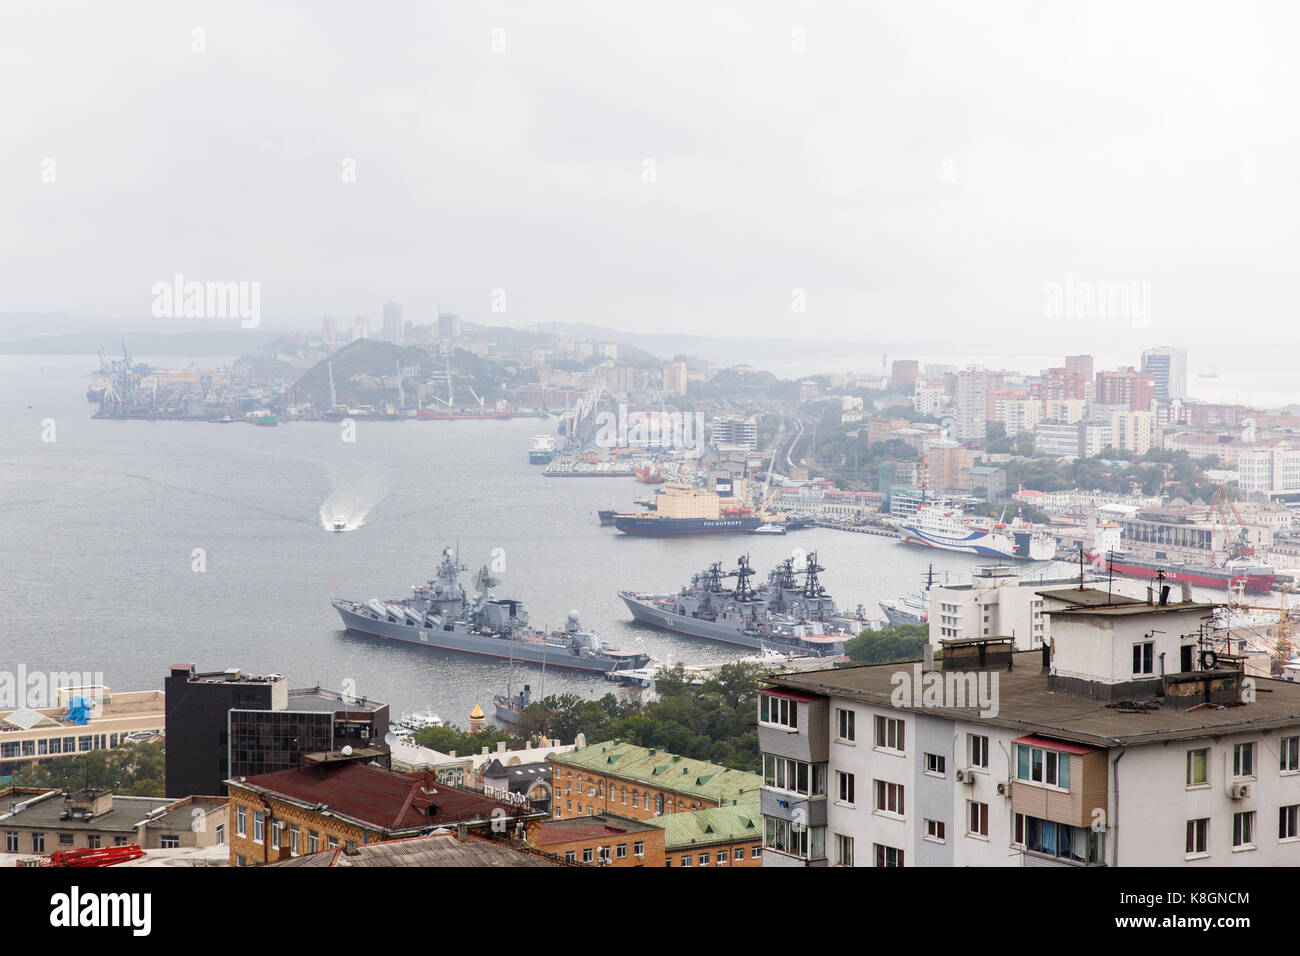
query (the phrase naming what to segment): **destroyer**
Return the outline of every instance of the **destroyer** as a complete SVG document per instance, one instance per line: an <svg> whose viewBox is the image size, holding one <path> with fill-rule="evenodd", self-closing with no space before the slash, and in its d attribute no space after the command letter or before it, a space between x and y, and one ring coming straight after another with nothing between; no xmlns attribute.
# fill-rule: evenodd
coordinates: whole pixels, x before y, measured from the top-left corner
<svg viewBox="0 0 1300 956"><path fill-rule="evenodd" d="M619 595L638 621L667 631L757 649L796 650L804 654L822 656L843 654L843 642L870 626L860 606L855 616L841 613L817 577L822 570L814 552L809 554L802 569L796 569L793 559L786 559L770 572L768 582L755 589L750 583L754 573L746 556L740 558L735 572L723 572L718 562L693 576L690 584L674 595L653 595L622 591ZM736 578L735 588L724 588L723 578Z"/></svg>
<svg viewBox="0 0 1300 956"><path fill-rule="evenodd" d="M576 670L604 673L611 670L640 668L650 661L647 655L606 647L596 634L581 628L577 611L570 612L564 630L544 633L532 628L520 601L494 598L488 590L497 583L483 566L476 574L474 596L468 598L458 576L466 568L457 561L451 549L445 549L435 577L425 585L413 587L411 597L400 600L356 602L338 599L331 602L349 631L439 649Z"/></svg>

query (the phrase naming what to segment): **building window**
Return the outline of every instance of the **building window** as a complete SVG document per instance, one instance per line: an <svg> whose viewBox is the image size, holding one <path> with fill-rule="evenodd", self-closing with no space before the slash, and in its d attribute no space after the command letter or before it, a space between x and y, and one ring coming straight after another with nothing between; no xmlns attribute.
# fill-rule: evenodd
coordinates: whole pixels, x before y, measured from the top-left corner
<svg viewBox="0 0 1300 956"><path fill-rule="evenodd" d="M988 808L987 804L972 801L968 801L969 815L969 823L968 834L988 837Z"/></svg>
<svg viewBox="0 0 1300 956"><path fill-rule="evenodd" d="M225 845L226 841L225 836L225 824L218 824L215 831L215 845Z"/></svg>
<svg viewBox="0 0 1300 956"><path fill-rule="evenodd" d="M638 792L634 790L632 794L632 807L635 809L639 809L640 804L639 803L640 796Z"/></svg>
<svg viewBox="0 0 1300 956"><path fill-rule="evenodd" d="M599 846L597 849L597 859L599 863L608 865L610 861L610 852L608 846Z"/></svg>
<svg viewBox="0 0 1300 956"><path fill-rule="evenodd" d="M58 843L62 846L70 846L74 845L74 834L70 833L60 833Z"/></svg>
<svg viewBox="0 0 1300 956"><path fill-rule="evenodd" d="M621 843L616 846L615 858L620 859L625 859L627 856L627 843Z"/></svg>
<svg viewBox="0 0 1300 956"><path fill-rule="evenodd" d="M844 709L837 709L836 713L838 740L845 742L855 742L855 711Z"/></svg>
<svg viewBox="0 0 1300 956"><path fill-rule="evenodd" d="M10 853L19 853L19 832L7 831L5 835L5 852Z"/></svg>
<svg viewBox="0 0 1300 956"><path fill-rule="evenodd" d="M925 819L925 839L940 843L945 842L945 824L941 821Z"/></svg>
<svg viewBox="0 0 1300 956"><path fill-rule="evenodd" d="M1300 836L1300 805L1280 806L1279 813L1279 840L1285 840L1294 839Z"/></svg>
<svg viewBox="0 0 1300 956"><path fill-rule="evenodd" d="M875 719L875 727L876 747L902 753L905 749L905 730L903 720L895 718L888 718L877 715Z"/></svg>
<svg viewBox="0 0 1300 956"><path fill-rule="evenodd" d="M931 774L940 776L944 776L946 772L946 764L945 757L941 755L925 753L925 772Z"/></svg>
<svg viewBox="0 0 1300 956"><path fill-rule="evenodd" d="M840 834L836 834L836 855L837 865L844 866L853 866L853 838Z"/></svg>
<svg viewBox="0 0 1300 956"><path fill-rule="evenodd" d="M246 837L247 833L246 829L247 823L247 809L243 806L238 806L236 815L237 831L238 837Z"/></svg>
<svg viewBox="0 0 1300 956"><path fill-rule="evenodd" d="M1300 772L1300 737L1294 737L1283 738L1280 742L1281 747L1280 754L1280 772L1285 773Z"/></svg>
<svg viewBox="0 0 1300 956"><path fill-rule="evenodd" d="M760 845L756 845L751 848L751 858L754 859L761 858L762 852L762 848Z"/></svg>
<svg viewBox="0 0 1300 956"><path fill-rule="evenodd" d="M644 857L645 850L643 841L638 841L634 843L633 850L635 856L640 857Z"/></svg>
<svg viewBox="0 0 1300 956"><path fill-rule="evenodd" d="M1187 760L1186 783L1188 787L1208 785L1208 749L1200 749L1187 751Z"/></svg>
<svg viewBox="0 0 1300 956"><path fill-rule="evenodd" d="M280 821L273 821L271 828L271 848L276 850L280 849L281 841L281 832L283 825Z"/></svg>
<svg viewBox="0 0 1300 956"><path fill-rule="evenodd" d="M701 867L708 866L710 862L710 854L706 852L699 854L699 864Z"/></svg>
<svg viewBox="0 0 1300 956"><path fill-rule="evenodd" d="M254 843L259 844L263 843L264 837L264 814L260 811L255 811L254 816L254 824L253 839Z"/></svg>
<svg viewBox="0 0 1300 956"><path fill-rule="evenodd" d="M875 780L876 800L875 810L900 816L904 816L904 790L902 785L879 780Z"/></svg>
<svg viewBox="0 0 1300 956"><path fill-rule="evenodd" d="M1208 855L1208 836L1209 818L1203 818L1187 821L1186 844L1186 855L1191 856Z"/></svg>
<svg viewBox="0 0 1300 956"><path fill-rule="evenodd" d="M1070 755L1055 751L1023 744L1017 744L1017 755L1016 776L1018 780L1044 784L1069 791L1070 781Z"/></svg>
<svg viewBox="0 0 1300 956"><path fill-rule="evenodd" d="M295 823L290 825L289 830L291 855L295 856L299 855L300 849L300 830L299 825Z"/></svg>
<svg viewBox="0 0 1300 956"><path fill-rule="evenodd" d="M851 805L855 803L855 779L854 774L842 772L837 772L838 788L838 798L840 802Z"/></svg>
<svg viewBox="0 0 1300 956"><path fill-rule="evenodd" d="M655 794L655 814L659 815L663 813L664 805L664 797L662 793Z"/></svg>
<svg viewBox="0 0 1300 956"><path fill-rule="evenodd" d="M336 836L329 836L327 840L327 849L337 849L339 845L339 838Z"/></svg>
<svg viewBox="0 0 1300 956"><path fill-rule="evenodd" d="M1234 777L1254 777L1253 767L1254 743L1242 743L1234 746L1234 756L1233 761Z"/></svg>
<svg viewBox="0 0 1300 956"><path fill-rule="evenodd" d="M180 848L180 838L176 835L164 835L160 837L160 848L164 849L173 848Z"/></svg>
<svg viewBox="0 0 1300 956"><path fill-rule="evenodd" d="M114 839L114 846L124 846L128 845L128 838L124 836L115 836Z"/></svg>
<svg viewBox="0 0 1300 956"><path fill-rule="evenodd" d="M904 851L896 848L875 844L874 847L877 867L891 867L902 868L904 864Z"/></svg>
<svg viewBox="0 0 1300 956"><path fill-rule="evenodd" d="M589 847L582 850L582 863L589 863L593 862L594 856L593 849Z"/></svg>
<svg viewBox="0 0 1300 956"><path fill-rule="evenodd" d="M691 856L688 854L681 856L681 867L689 867L692 865Z"/></svg>
<svg viewBox="0 0 1300 956"><path fill-rule="evenodd" d="M319 832L314 830L309 830L308 837L308 853L316 853L319 849Z"/></svg>
<svg viewBox="0 0 1300 956"><path fill-rule="evenodd" d="M1015 814L1012 844L1037 853L1086 864L1100 864L1104 862L1104 834L1088 828L1074 827L1020 814Z"/></svg>
<svg viewBox="0 0 1300 956"><path fill-rule="evenodd" d="M727 862L727 854L726 850L718 850L716 856L717 857L716 861L719 866Z"/></svg>
<svg viewBox="0 0 1300 956"><path fill-rule="evenodd" d="M797 716L798 706L796 701L783 697L778 697L771 694L760 693L759 710L760 722L785 727L792 730L798 727Z"/></svg>
<svg viewBox="0 0 1300 956"><path fill-rule="evenodd" d="M737 847L734 849L733 860L736 862L740 862L744 860L745 856L743 847Z"/></svg>
<svg viewBox="0 0 1300 956"><path fill-rule="evenodd" d="M1233 847L1241 849L1254 848L1253 836L1255 812L1250 811L1234 813Z"/></svg>
<svg viewBox="0 0 1300 956"><path fill-rule="evenodd" d="M1152 674L1154 670L1154 642L1149 641L1133 644L1133 674L1137 675L1146 674Z"/></svg>
<svg viewBox="0 0 1300 956"><path fill-rule="evenodd" d="M972 767L979 767L985 770L989 769L989 739L978 734L968 734L970 751L970 762Z"/></svg>
<svg viewBox="0 0 1300 956"><path fill-rule="evenodd" d="M45 835L42 833L32 833L32 851L38 853L44 853L45 849Z"/></svg>

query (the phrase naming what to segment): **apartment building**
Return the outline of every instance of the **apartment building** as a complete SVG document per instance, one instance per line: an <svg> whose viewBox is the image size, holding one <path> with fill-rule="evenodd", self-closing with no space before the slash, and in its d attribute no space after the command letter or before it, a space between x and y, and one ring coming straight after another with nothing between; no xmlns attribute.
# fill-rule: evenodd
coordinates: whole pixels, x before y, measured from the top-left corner
<svg viewBox="0 0 1300 956"><path fill-rule="evenodd" d="M1240 662L1214 636L1212 603L1132 603L1063 606L1052 612L1051 643L1037 652L1012 652L1004 639L947 641L940 668L933 661L836 669L770 677L759 697L759 744L763 761L764 866L1292 866L1300 864L1300 685L1244 675Z"/></svg>
<svg viewBox="0 0 1300 956"><path fill-rule="evenodd" d="M929 642L937 649L944 640L978 637L1005 636L1013 638L1017 650L1030 650L1042 645L1046 632L1046 623L1043 613L1043 601L1035 592L1047 585L1066 582L1038 580L1022 582L1019 572L1011 566L990 565L972 569L970 583L936 585L930 589Z"/></svg>

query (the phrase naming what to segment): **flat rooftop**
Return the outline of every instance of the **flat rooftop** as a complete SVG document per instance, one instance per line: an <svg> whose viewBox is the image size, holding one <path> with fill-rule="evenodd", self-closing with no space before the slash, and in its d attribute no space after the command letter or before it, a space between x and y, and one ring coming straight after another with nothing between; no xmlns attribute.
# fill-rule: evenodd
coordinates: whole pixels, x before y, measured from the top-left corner
<svg viewBox="0 0 1300 956"><path fill-rule="evenodd" d="M895 709L982 722L1028 734L1036 734L1103 748L1267 730L1273 728L1300 727L1300 683L1256 677L1256 702L1230 707L1203 707L1189 712L1181 706L1158 706L1139 712L1124 712L1115 703L1049 690L1038 650L1013 654L1014 670L992 669L985 672L998 677L998 711L995 717L981 717L977 707L964 708L905 705ZM919 661L880 665L868 665L765 677L767 684L797 692L838 696L893 708L892 696L896 686L892 676L902 672L911 677Z"/></svg>
<svg viewBox="0 0 1300 956"><path fill-rule="evenodd" d="M539 847L592 839L616 839L623 836L661 829L653 823L625 818L610 814L598 814L586 816L544 821L541 825L538 840Z"/></svg>
<svg viewBox="0 0 1300 956"><path fill-rule="evenodd" d="M111 809L85 820L78 817L62 818L69 802L60 792L31 804L15 814L10 811L10 805L5 803L0 820L7 826L54 830L101 831L134 834L136 826L145 820L151 811L166 807L180 799L173 797L139 797L113 794ZM190 823L187 813L183 828L189 829Z"/></svg>
<svg viewBox="0 0 1300 956"><path fill-rule="evenodd" d="M286 709L292 711L340 712L338 711L373 713L388 705L368 698L357 698L318 687L289 690Z"/></svg>

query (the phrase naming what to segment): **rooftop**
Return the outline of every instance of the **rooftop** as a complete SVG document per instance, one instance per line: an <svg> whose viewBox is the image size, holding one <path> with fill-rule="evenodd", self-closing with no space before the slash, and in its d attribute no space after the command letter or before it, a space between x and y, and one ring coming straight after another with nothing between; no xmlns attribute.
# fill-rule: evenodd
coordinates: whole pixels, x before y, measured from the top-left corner
<svg viewBox="0 0 1300 956"><path fill-rule="evenodd" d="M1093 606L1110 604L1115 605L1137 604L1141 602L1137 599L1095 588L1089 588L1081 589L1077 586L1069 588L1058 588L1035 591L1039 596L1081 606Z"/></svg>
<svg viewBox="0 0 1300 956"><path fill-rule="evenodd" d="M553 754L549 759L557 766L591 771L695 796L718 803L735 800L746 794L756 794L763 783L758 774L735 770L709 762L675 755L659 749L649 749L615 740L594 744L563 754Z"/></svg>
<svg viewBox="0 0 1300 956"><path fill-rule="evenodd" d="M669 851L691 846L762 838L762 819L758 799L749 799L737 804L666 815L654 818L654 825L665 830L665 848Z"/></svg>
<svg viewBox="0 0 1300 956"><path fill-rule="evenodd" d="M85 820L78 815L63 818L71 801L58 789L47 791L49 796L8 794L0 808L0 820L7 826L36 827L49 830L101 831L134 834L137 825L145 821L152 811L165 808L178 801L173 797L145 797L113 795L110 809ZM185 830L189 828L190 821L187 813L184 823ZM16 805L24 802L28 805L15 811Z"/></svg>
<svg viewBox="0 0 1300 956"><path fill-rule="evenodd" d="M1300 683L1256 677L1257 701L1240 706L1204 707L1188 712L1180 707L1162 706L1136 712L1083 696L1049 691L1041 666L1041 651L1016 652L1013 670L990 670L998 679L997 716L982 717L977 707L958 708L902 704L898 709L974 721L1102 748L1250 732L1300 725ZM898 684L892 677L901 672L911 675L920 662L859 666L766 677L770 684L798 691L844 697L893 708L892 696Z"/></svg>
<svg viewBox="0 0 1300 956"><path fill-rule="evenodd" d="M542 823L538 839L538 846L553 845L591 839L609 838L614 839L627 834L643 833L659 828L657 823L630 819L610 814L598 814L555 820L549 820Z"/></svg>
<svg viewBox="0 0 1300 956"><path fill-rule="evenodd" d="M341 848L314 853L271 864L284 867L386 867L407 866L430 867L547 867L565 865L556 861L503 842L484 839L472 835L466 840L459 840L455 834L446 831L424 836L359 845L354 854L348 854Z"/></svg>
<svg viewBox="0 0 1300 956"><path fill-rule="evenodd" d="M521 815L519 809L474 792L438 784L424 774L405 774L355 762L321 764L227 780L231 789L241 788L390 832L431 828L447 824L487 820L499 808L511 818Z"/></svg>

